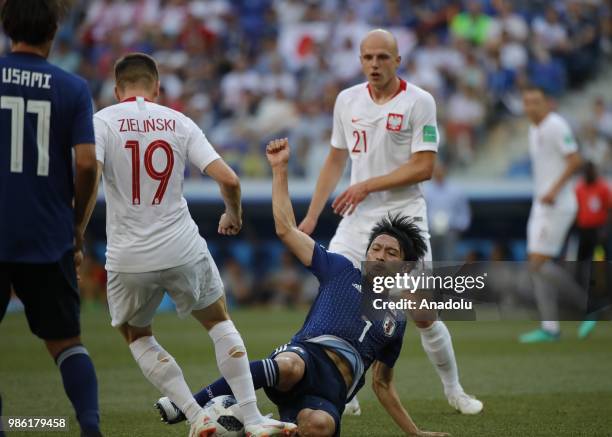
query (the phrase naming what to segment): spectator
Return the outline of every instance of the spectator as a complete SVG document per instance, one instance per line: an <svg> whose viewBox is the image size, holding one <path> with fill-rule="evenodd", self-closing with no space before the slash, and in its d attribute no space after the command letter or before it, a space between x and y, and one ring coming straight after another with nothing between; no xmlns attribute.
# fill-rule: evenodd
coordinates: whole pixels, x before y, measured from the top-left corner
<svg viewBox="0 0 612 437"><path fill-rule="evenodd" d="M566 84L566 77L565 70L562 63L558 60L552 57L549 52L540 46L535 46L533 50L533 57L528 66L528 76L530 82L545 90L549 95L558 97L564 92Z"/></svg>
<svg viewBox="0 0 612 437"><path fill-rule="evenodd" d="M606 106L604 99L598 96L594 101L593 106L593 121L595 125L598 134L605 138L608 142L612 141L612 112Z"/></svg>
<svg viewBox="0 0 612 437"><path fill-rule="evenodd" d="M472 159L474 152L474 145L477 134L484 121L485 115L485 106L476 89L462 84L460 84L458 90L450 97L447 107L447 120L446 127L447 141L453 150L448 152L460 162L464 164L468 163Z"/></svg>
<svg viewBox="0 0 612 437"><path fill-rule="evenodd" d="M520 71L526 68L528 61L528 54L525 45L511 37L510 34L504 31L502 33L500 45L500 58L503 67L516 72Z"/></svg>
<svg viewBox="0 0 612 437"><path fill-rule="evenodd" d="M587 122L581 130L580 140L581 146L581 153L586 160L591 162L597 168L598 172L605 173L609 170L611 170L612 158L611 148L607 141L602 136L598 134L596 127L592 122Z"/></svg>
<svg viewBox="0 0 612 437"><path fill-rule="evenodd" d="M581 85L588 79L594 76L597 70L599 46L599 31L596 17L592 13L588 6L576 0L571 0L567 2L567 12L565 22L570 43L570 49L566 55L565 59L570 83L574 85Z"/></svg>
<svg viewBox="0 0 612 437"><path fill-rule="evenodd" d="M65 36L60 36L57 40L52 53L48 61L71 73L77 73L81 60L79 52L72 47L69 37ZM0 49L2 45L1 38L0 38Z"/></svg>
<svg viewBox="0 0 612 437"><path fill-rule="evenodd" d="M438 69L429 67L426 65L421 65L416 62L414 58L410 58L406 65L405 78L408 82L423 88L432 94L436 98L442 98L444 89L444 80Z"/></svg>
<svg viewBox="0 0 612 437"><path fill-rule="evenodd" d="M251 68L246 56L238 56L233 63L231 71L224 76L221 81L221 88L223 96L223 108L229 111L230 114L239 112L243 102L243 92L246 91L256 95L260 92L260 76Z"/></svg>
<svg viewBox="0 0 612 437"><path fill-rule="evenodd" d="M280 264L277 269L270 273L266 281L268 288L272 290L273 294L273 300L275 303L294 308L300 303L303 291L302 286L303 274L299 269L294 257L290 252L284 251L281 256Z"/></svg>
<svg viewBox="0 0 612 437"><path fill-rule="evenodd" d="M259 145L255 142L251 142L248 148L248 152L243 158L241 164L241 170L240 174L246 178L257 179L263 179L268 176L268 169L269 167L265 161L264 154Z"/></svg>
<svg viewBox="0 0 612 437"><path fill-rule="evenodd" d="M425 185L425 197L427 205L429 228L431 236L431 246L435 261L456 261L456 245L462 234L469 228L471 220L471 213L468 201L462 191L455 185L446 180L446 170L443 164L439 163L434 170L433 179Z"/></svg>
<svg viewBox="0 0 612 437"><path fill-rule="evenodd" d="M525 43L529 35L529 27L525 19L519 14L515 12L511 1L507 0L494 0L493 3L495 8L498 13L497 17L493 19L489 31L489 37L492 41L496 42L500 41L503 33L505 33L513 40L521 43Z"/></svg>
<svg viewBox="0 0 612 437"><path fill-rule="evenodd" d="M511 107L508 106L508 97L516 93L516 73L510 69L504 67L501 62L499 50L496 48L492 48L489 53L486 64L487 83L489 92L489 99L491 107L497 110L503 108L513 112Z"/></svg>
<svg viewBox="0 0 612 437"><path fill-rule="evenodd" d="M556 55L564 55L569 49L569 44L567 31L561 22L557 10L551 5L546 10L544 17L539 16L535 18L532 24L535 39L535 43L540 45L545 49Z"/></svg>
<svg viewBox="0 0 612 437"><path fill-rule="evenodd" d="M596 166L591 162L587 162L584 168L584 177L575 187L578 204L577 225L579 236L578 258L579 264L579 283L588 289L590 273L590 263L593 259L595 248L600 244L605 250L608 230L609 211L612 207L610 202L611 193L606 181L598 176ZM610 254L605 257L609 258Z"/></svg>
<svg viewBox="0 0 612 437"><path fill-rule="evenodd" d="M466 40L478 46L485 43L489 35L492 24L492 18L482 12L482 7L480 1L476 0L470 0L467 5L467 11L458 13L452 20L449 28L454 36Z"/></svg>
<svg viewBox="0 0 612 437"><path fill-rule="evenodd" d="M224 262L221 275L229 305L243 306L253 303L253 278L249 269L245 269L235 257L227 257Z"/></svg>

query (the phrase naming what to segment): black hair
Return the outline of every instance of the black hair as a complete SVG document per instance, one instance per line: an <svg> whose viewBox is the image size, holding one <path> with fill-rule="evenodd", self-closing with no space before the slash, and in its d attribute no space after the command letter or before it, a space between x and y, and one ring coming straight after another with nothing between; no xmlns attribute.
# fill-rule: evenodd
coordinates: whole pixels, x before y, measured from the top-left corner
<svg viewBox="0 0 612 437"><path fill-rule="evenodd" d="M35 46L39 46L53 40L60 21L64 16L68 9L68 4L66 0L5 0L0 11L0 17L4 31L9 38L14 42L21 42Z"/></svg>
<svg viewBox="0 0 612 437"><path fill-rule="evenodd" d="M544 97L550 97L550 95L548 91L541 86L533 83L530 83L521 88L522 93L527 92L537 92L541 93Z"/></svg>
<svg viewBox="0 0 612 437"><path fill-rule="evenodd" d="M397 239L403 254L404 261L416 261L421 259L427 252L427 245L418 226L414 224L414 220L406 216L399 214L393 216L390 214L376 223L371 232L367 248L368 251L376 237L380 235L385 234Z"/></svg>
<svg viewBox="0 0 612 437"><path fill-rule="evenodd" d="M591 185L595 183L597 181L598 175L597 169L596 165L592 162L591 161L587 161L584 165L583 169L585 181L587 185Z"/></svg>
<svg viewBox="0 0 612 437"><path fill-rule="evenodd" d="M140 84L146 87L150 87L156 84L159 79L159 74L156 61L150 56L146 54L137 52L128 54L118 60L114 67L115 80L118 87L122 88L127 84Z"/></svg>

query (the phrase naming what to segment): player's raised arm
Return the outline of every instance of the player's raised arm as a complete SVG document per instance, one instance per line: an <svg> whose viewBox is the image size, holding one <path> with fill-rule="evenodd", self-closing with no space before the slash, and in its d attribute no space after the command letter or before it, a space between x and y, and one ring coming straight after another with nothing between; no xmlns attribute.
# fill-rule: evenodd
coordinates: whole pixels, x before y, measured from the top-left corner
<svg viewBox="0 0 612 437"><path fill-rule="evenodd" d="M319 217L326 203L341 177L345 167L349 152L345 149L339 149L332 146L321 170L317 182L306 216L300 224L299 229L307 234L311 234L315 228Z"/></svg>
<svg viewBox="0 0 612 437"><path fill-rule="evenodd" d="M241 230L242 223L241 188L239 178L231 168L221 159L217 159L207 165L204 170L208 175L216 181L220 188L221 194L225 203L226 211L221 217L219 224L218 233L225 235L235 235Z"/></svg>
<svg viewBox="0 0 612 437"><path fill-rule="evenodd" d="M267 146L266 153L269 162L272 168L273 181L272 194L273 214L276 232L279 237L292 253L306 266L310 266L312 262L313 253L315 241L303 232L299 230L296 224L294 213L288 191L288 173L287 169L289 157L289 145L287 139L272 140Z"/></svg>
<svg viewBox="0 0 612 437"><path fill-rule="evenodd" d="M450 434L443 432L438 432L424 431L419 429L401 403L400 399L393 382L393 369L389 367L381 361L375 361L372 367L373 374L372 377L372 387L380 403L401 429L408 435L428 437L440 437L449 436Z"/></svg>
<svg viewBox="0 0 612 437"><path fill-rule="evenodd" d="M300 224L298 228L305 233L310 234L314 231L319 217L325 206L327 201L337 185L343 173L349 154L343 132L343 124L341 115L341 111L344 106L343 99L339 95L334 105L333 120L333 126L330 150L318 177L316 187L311 200L306 216Z"/></svg>

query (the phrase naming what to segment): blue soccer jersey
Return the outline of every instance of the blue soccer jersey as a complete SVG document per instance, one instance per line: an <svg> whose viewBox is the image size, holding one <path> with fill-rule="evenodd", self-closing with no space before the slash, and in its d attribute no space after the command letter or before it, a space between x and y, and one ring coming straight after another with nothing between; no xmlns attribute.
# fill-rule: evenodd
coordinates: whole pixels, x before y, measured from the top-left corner
<svg viewBox="0 0 612 437"><path fill-rule="evenodd" d="M323 336L335 336L347 342L357 351L363 362L364 374L375 359L392 368L400 355L406 324L406 318L402 312L380 311L373 318L370 311L370 319L365 313L366 306L362 304L361 281L361 271L353 266L349 260L340 254L329 252L316 243L310 268L320 282L319 292L300 331L293 337L292 341L304 341ZM363 385L363 376L361 376L358 386Z"/></svg>
<svg viewBox="0 0 612 437"><path fill-rule="evenodd" d="M0 262L48 263L58 261L64 253L73 247L74 231L72 148L75 144L95 143L93 126L91 96L85 81L52 65L38 55L22 53L13 53L0 58Z"/></svg>

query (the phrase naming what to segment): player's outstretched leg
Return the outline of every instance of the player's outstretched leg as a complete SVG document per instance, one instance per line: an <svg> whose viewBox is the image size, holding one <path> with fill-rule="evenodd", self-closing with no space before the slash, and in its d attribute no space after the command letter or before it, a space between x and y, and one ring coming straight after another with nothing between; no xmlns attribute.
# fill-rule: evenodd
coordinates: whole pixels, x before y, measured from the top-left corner
<svg viewBox="0 0 612 437"><path fill-rule="evenodd" d="M53 357L60 371L65 391L73 406L81 429L81 436L92 437L102 436L99 426L100 418L98 402L98 389L95 369L87 350L80 342L79 336L70 339L58 340L45 340L46 346Z"/></svg>
<svg viewBox="0 0 612 437"><path fill-rule="evenodd" d="M265 387L273 387L277 384L279 377L279 368L277 362L272 359L263 359L265 360L253 361L249 364L255 390ZM232 390L226 379L222 377L193 395L200 406L204 406L207 402L216 397L224 395L234 395ZM185 420L185 417L181 410L166 397L158 399L155 405L161 415L162 421L171 424L178 423Z"/></svg>
<svg viewBox="0 0 612 437"><path fill-rule="evenodd" d="M194 316L207 329L214 344L218 367L237 401L244 419L245 431L247 437L291 435L296 428L295 424L285 423L263 417L259 411L246 349L243 340L228 316L224 298L220 299L203 309L191 312Z"/></svg>
<svg viewBox="0 0 612 437"><path fill-rule="evenodd" d="M205 413L193 397L184 379L182 371L173 357L160 345L152 334L150 326L139 328L125 324L120 329L129 343L130 351L147 379L163 394L173 401L184 413L191 425L190 436L197 437L207 437L213 434L216 429L214 423Z"/></svg>
<svg viewBox="0 0 612 437"><path fill-rule="evenodd" d="M435 321L419 321L415 322L420 331L421 337L422 345L430 361L434 366L440 378L444 388L444 392L450 405L459 411L463 414L477 414L481 412L483 408L482 402L475 398L465 393L459 381L458 370L450 334L446 326L442 321L437 320Z"/></svg>

